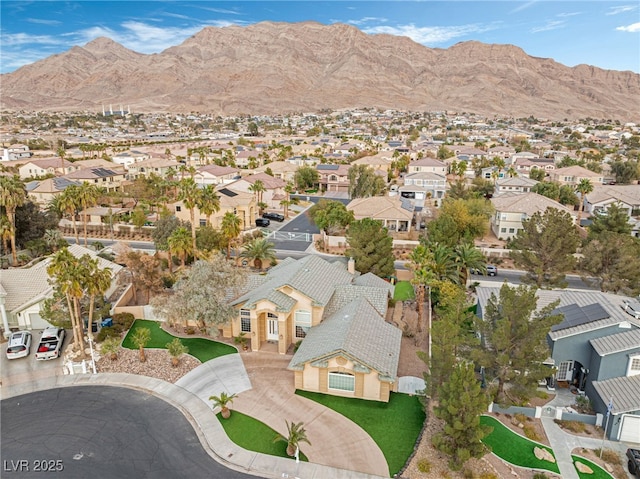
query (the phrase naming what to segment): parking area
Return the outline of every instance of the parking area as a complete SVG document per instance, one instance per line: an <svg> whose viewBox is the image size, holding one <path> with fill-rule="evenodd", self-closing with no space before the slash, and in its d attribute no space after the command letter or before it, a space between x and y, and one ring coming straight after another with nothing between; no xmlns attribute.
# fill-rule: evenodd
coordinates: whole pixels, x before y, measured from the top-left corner
<svg viewBox="0 0 640 479"><path fill-rule="evenodd" d="M32 330L32 341L30 354L23 358L9 360L6 355L7 342L2 343L0 353L0 383L3 387L63 374L63 359L61 358L50 360L45 360L39 361L35 359L35 353L43 330ZM71 340L70 333L68 330L63 345L63 352Z"/></svg>

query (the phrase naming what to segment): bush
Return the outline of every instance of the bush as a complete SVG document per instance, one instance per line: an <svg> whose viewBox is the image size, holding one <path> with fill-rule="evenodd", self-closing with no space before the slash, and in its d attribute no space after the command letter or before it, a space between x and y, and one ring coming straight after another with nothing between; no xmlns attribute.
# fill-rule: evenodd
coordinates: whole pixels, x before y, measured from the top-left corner
<svg viewBox="0 0 640 479"><path fill-rule="evenodd" d="M577 421L557 420L553 420L562 428L574 433L582 433L586 431L586 426L584 423Z"/></svg>
<svg viewBox="0 0 640 479"><path fill-rule="evenodd" d="M431 464L429 460L425 458L423 458L418 461L417 466L419 472L424 473L429 473L431 470Z"/></svg>
<svg viewBox="0 0 640 479"><path fill-rule="evenodd" d="M189 327L185 327L184 332L189 335L194 335L196 332L195 328L191 326L187 326Z"/></svg>
<svg viewBox="0 0 640 479"><path fill-rule="evenodd" d="M172 288L172 287L175 283L175 278L171 275L163 275L161 279L162 279L163 284L164 288L168 288L166 289Z"/></svg>
<svg viewBox="0 0 640 479"><path fill-rule="evenodd" d="M528 421L528 417L521 413L516 413L514 417L518 423L522 423L523 424Z"/></svg>
<svg viewBox="0 0 640 479"><path fill-rule="evenodd" d="M479 479L500 479L496 475L492 473L485 472L479 475L478 478Z"/></svg>
<svg viewBox="0 0 640 479"><path fill-rule="evenodd" d="M525 423L523 428L523 432L528 439L535 441L540 442L542 438L540 436L533 425L529 423Z"/></svg>
<svg viewBox="0 0 640 479"><path fill-rule="evenodd" d="M96 342L101 342L109 338L120 338L121 332L118 328L110 327L101 328L96 337Z"/></svg>
<svg viewBox="0 0 640 479"><path fill-rule="evenodd" d="M609 449L603 449L602 452L602 460L612 465L622 465L622 462L620 456L616 451ZM600 448L596 448L598 449L594 449L594 453L600 457Z"/></svg>
<svg viewBox="0 0 640 479"><path fill-rule="evenodd" d="M545 474L541 473L536 473L535 475L534 473L533 479L548 479L548 478Z"/></svg>
<svg viewBox="0 0 640 479"><path fill-rule="evenodd" d="M118 313L113 316L113 320L114 326L116 325L120 327L121 331L125 331L130 329L135 319L134 315L130 313Z"/></svg>

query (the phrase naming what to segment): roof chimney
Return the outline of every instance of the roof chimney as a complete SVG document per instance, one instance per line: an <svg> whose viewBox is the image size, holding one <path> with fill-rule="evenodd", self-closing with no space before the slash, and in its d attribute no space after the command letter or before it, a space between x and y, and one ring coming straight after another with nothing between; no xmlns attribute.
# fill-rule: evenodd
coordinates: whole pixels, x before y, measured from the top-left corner
<svg viewBox="0 0 640 479"><path fill-rule="evenodd" d="M347 269L350 274L355 274L355 261L354 259L350 257L347 264Z"/></svg>

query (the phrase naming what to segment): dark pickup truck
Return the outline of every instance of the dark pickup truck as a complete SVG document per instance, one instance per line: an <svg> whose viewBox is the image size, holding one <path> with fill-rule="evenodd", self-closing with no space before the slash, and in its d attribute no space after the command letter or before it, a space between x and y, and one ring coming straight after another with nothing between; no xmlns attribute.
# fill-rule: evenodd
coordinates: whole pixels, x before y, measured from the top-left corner
<svg viewBox="0 0 640 479"><path fill-rule="evenodd" d="M640 449L635 449L629 448L626 452L628 459L628 468L629 472L636 477L640 478Z"/></svg>

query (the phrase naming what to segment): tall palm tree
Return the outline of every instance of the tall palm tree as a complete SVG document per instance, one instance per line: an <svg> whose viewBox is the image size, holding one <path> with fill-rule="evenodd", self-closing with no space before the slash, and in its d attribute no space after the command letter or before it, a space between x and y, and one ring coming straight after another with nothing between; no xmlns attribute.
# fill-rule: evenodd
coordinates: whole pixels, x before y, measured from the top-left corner
<svg viewBox="0 0 640 479"><path fill-rule="evenodd" d="M582 212L584 207L584 196L592 192L594 187L590 180L586 178L582 178L575 188L576 192L580 194L580 202L578 210L578 226L580 225L581 217Z"/></svg>
<svg viewBox="0 0 640 479"><path fill-rule="evenodd" d="M11 237L12 232L10 223L7 217L3 215L0 219L0 238L2 242L2 255L9 251L9 245Z"/></svg>
<svg viewBox="0 0 640 479"><path fill-rule="evenodd" d="M226 212L223 217L221 223L221 231L223 235L227 240L227 259L231 258L230 257L231 245L233 240L238 237L241 231L241 219L235 214L231 212Z"/></svg>
<svg viewBox="0 0 640 479"><path fill-rule="evenodd" d="M79 240L76 222L76 215L78 207L79 185L70 185L61 193L58 196L54 197L50 203L50 209L51 209L59 213L63 216L68 216L72 222L76 244L79 244Z"/></svg>
<svg viewBox="0 0 640 479"><path fill-rule="evenodd" d="M90 298L88 319L87 332L89 338L93 339L92 329L92 325L95 306L95 300L97 296L102 296L108 290L111 285L112 277L110 268L101 269L98 265L98 259L94 259L86 262L87 273L84 279L85 280L86 290Z"/></svg>
<svg viewBox="0 0 640 479"><path fill-rule="evenodd" d="M4 213L9 221L10 229L10 240L11 244L13 265L17 265L17 253L15 239L16 234L15 213L17 208L25 204L27 197L26 189L24 184L17 175L11 177L5 176L0 176L0 207L4 207Z"/></svg>
<svg viewBox="0 0 640 479"><path fill-rule="evenodd" d="M298 423L285 421L286 423L288 432L287 437L279 435L274 439L274 442L282 441L287 443L287 447L286 451L289 456L293 457L299 449L300 442L305 442L310 445L311 444L306 434L306 430L303 426L303 422Z"/></svg>
<svg viewBox="0 0 640 479"><path fill-rule="evenodd" d="M416 297L418 313L418 324L417 326L418 332L422 332L424 321L424 312L425 290L435 278L430 266L433 261L433 256L431 252L426 246L422 244L413 249L409 257L410 262L407 266L414 272L411 282L416 290Z"/></svg>
<svg viewBox="0 0 640 479"><path fill-rule="evenodd" d="M252 260L256 269L262 270L263 261L268 260L272 262L276 260L274 243L270 242L264 238L256 238L243 246L243 250L239 256Z"/></svg>
<svg viewBox="0 0 640 479"><path fill-rule="evenodd" d="M460 278L460 283L466 286L469 276L470 269L482 272L486 272L486 261L479 249L469 242L465 242L456 246L453 251L454 260L458 267Z"/></svg>
<svg viewBox="0 0 640 479"><path fill-rule="evenodd" d="M449 281L454 283L458 283L460 279L458 272L458 270L452 250L447 246L439 243L435 243L428 246L432 253L432 262L429 266L438 280L443 281Z"/></svg>
<svg viewBox="0 0 640 479"><path fill-rule="evenodd" d="M257 180L250 186L249 186L248 190L256 194L256 202L261 204L262 200L263 194L266 190L264 184L261 180Z"/></svg>
<svg viewBox="0 0 640 479"><path fill-rule="evenodd" d="M284 215L287 220L289 217L289 207L292 203L290 195L294 190L294 186L291 182L287 182L287 183L284 188L285 194L286 195L285 199L280 202L280 203L284 208Z"/></svg>
<svg viewBox="0 0 640 479"><path fill-rule="evenodd" d="M176 254L181 260L182 266L184 267L186 263L186 257L194 252L189 232L185 227L182 226L175 229L171 234L167 240L169 251L169 261L172 261L172 253Z"/></svg>
<svg viewBox="0 0 640 479"><path fill-rule="evenodd" d="M84 245L88 246L87 235L87 208L97 205L97 201L100 196L100 190L96 185L85 182L83 182L79 187L77 191L77 198L78 204L82 209L84 229Z"/></svg>
<svg viewBox="0 0 640 479"><path fill-rule="evenodd" d="M207 185L202 188L199 200L197 205L199 210L206 216L206 224L209 226L211 223L211 215L216 212L220 210L220 198L217 194L214 187L211 185Z"/></svg>
<svg viewBox="0 0 640 479"><path fill-rule="evenodd" d="M202 194L201 190L193 178L182 178L179 183L179 194L178 199L183 202L184 206L189 209L190 213L192 244L192 248L195 255L196 250L196 234L195 213L195 209L199 202Z"/></svg>

